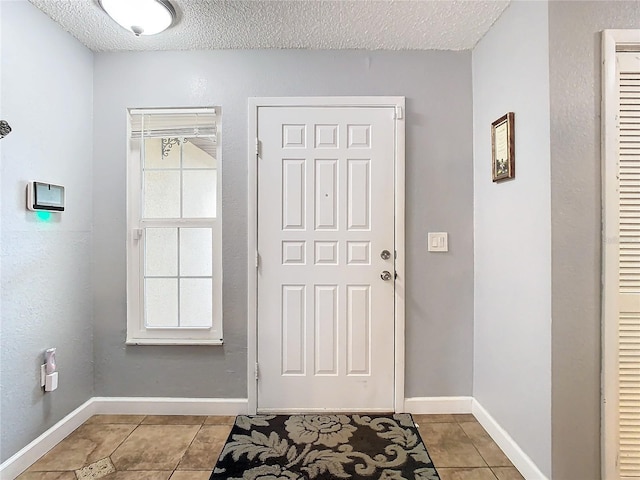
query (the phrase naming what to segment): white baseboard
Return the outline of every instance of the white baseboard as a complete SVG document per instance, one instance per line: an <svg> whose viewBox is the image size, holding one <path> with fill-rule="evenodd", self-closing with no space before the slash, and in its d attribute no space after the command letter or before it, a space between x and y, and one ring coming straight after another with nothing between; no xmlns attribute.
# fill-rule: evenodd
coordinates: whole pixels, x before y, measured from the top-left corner
<svg viewBox="0 0 640 480"><path fill-rule="evenodd" d="M532 460L518 445L513 439L483 407L477 400L473 399L472 404L472 412L476 418L488 433L526 480L548 480Z"/></svg>
<svg viewBox="0 0 640 480"><path fill-rule="evenodd" d="M5 480L13 480L57 444L92 416L96 414L184 415L231 415L246 414L248 409L248 399L157 398L133 397L93 397L54 425L37 438L0 465L0 479Z"/></svg>
<svg viewBox="0 0 640 480"><path fill-rule="evenodd" d="M421 397L405 398L404 411L408 413L419 414L455 414L472 413L472 397L458 396L460 397Z"/></svg>
<svg viewBox="0 0 640 480"><path fill-rule="evenodd" d="M95 406L92 398L70 413L30 443L0 465L0 477L4 480L13 480L42 456L87 420L95 413Z"/></svg>
<svg viewBox="0 0 640 480"><path fill-rule="evenodd" d="M94 397L93 400L96 406L96 414L126 414L149 415L235 415L248 414L248 399L204 398L166 398L144 397Z"/></svg>

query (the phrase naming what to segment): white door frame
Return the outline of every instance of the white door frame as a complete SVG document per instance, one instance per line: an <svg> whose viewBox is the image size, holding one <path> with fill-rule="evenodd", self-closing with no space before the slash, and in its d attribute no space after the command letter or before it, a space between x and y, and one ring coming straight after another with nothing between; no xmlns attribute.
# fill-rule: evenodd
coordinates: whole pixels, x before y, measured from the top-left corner
<svg viewBox="0 0 640 480"><path fill-rule="evenodd" d="M396 412L404 412L405 350L405 222L405 123L404 119L405 97L386 96L384 97L261 97L249 98L248 127L248 243L247 247L248 269L248 308L247 312L248 322L247 332L248 354L248 413L255 414L257 410L257 296L257 244L258 222L257 196L258 179L257 174L258 144L257 140L258 126L258 108L267 106L278 107L394 107L396 112L395 133L396 144L395 152L395 248L397 253L396 264L397 277L395 283L395 329L394 408Z"/></svg>
<svg viewBox="0 0 640 480"><path fill-rule="evenodd" d="M601 478L612 479L620 479L617 464L619 438L618 419L618 396L619 392L618 377L618 250L619 221L618 191L618 129L617 125L618 105L616 78L616 52L627 47L640 49L640 30L604 30L602 34L602 110L601 114L602 198L602 293L601 324L602 338L601 343L602 353L601 444Z"/></svg>

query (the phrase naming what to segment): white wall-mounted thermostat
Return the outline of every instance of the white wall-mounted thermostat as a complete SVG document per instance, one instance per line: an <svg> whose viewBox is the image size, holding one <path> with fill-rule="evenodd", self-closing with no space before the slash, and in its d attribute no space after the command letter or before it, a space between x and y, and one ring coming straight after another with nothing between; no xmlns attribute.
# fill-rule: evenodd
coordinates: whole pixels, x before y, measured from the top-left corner
<svg viewBox="0 0 640 480"><path fill-rule="evenodd" d="M65 189L63 186L40 182L29 182L27 185L27 209L34 211L40 210L55 211L64 211L65 203Z"/></svg>

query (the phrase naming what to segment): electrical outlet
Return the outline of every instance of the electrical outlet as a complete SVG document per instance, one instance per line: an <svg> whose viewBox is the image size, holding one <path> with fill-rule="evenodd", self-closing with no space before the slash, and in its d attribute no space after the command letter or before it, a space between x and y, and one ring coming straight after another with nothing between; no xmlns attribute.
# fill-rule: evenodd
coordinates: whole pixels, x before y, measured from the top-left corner
<svg viewBox="0 0 640 480"><path fill-rule="evenodd" d="M42 364L40 370L40 386L43 387L45 386L46 380L46 364Z"/></svg>

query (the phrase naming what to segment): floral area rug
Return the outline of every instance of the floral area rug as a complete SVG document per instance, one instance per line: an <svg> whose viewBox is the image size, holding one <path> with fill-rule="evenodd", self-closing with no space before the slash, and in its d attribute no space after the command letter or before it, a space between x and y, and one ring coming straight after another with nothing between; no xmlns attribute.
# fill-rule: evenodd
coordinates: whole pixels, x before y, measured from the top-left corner
<svg viewBox="0 0 640 480"><path fill-rule="evenodd" d="M440 480L438 475L409 413L390 415L275 415L238 416L209 480L300 480L359 479L392 480Z"/></svg>

